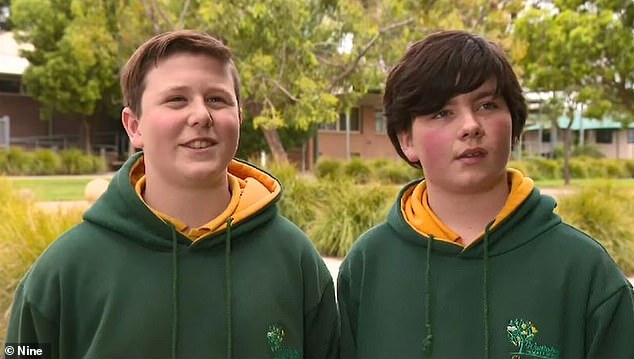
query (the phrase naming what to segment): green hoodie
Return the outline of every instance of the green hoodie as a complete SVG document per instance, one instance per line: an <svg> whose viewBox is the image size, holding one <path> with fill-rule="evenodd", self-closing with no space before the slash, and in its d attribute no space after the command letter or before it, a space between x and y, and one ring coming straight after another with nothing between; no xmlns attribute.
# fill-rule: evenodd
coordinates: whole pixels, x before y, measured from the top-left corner
<svg viewBox="0 0 634 359"><path fill-rule="evenodd" d="M546 358L634 358L634 301L632 287L603 248L596 241L565 223L554 213L555 201L535 189L518 209L492 230L485 233L484 239L465 249L451 243L439 241L419 234L406 222L401 209L401 197L414 182L405 187L390 212L387 221L370 230L358 240L341 266L338 282L338 297L342 323L341 358Z"/></svg>
<svg viewBox="0 0 634 359"><path fill-rule="evenodd" d="M53 358L325 358L337 356L339 327L332 278L321 258L305 235L294 225L279 214L275 203L280 196L237 224L228 221L228 228L194 243L155 215L136 194L129 177L130 168L139 158L140 154L131 158L113 178L108 189L84 216L84 221L57 239L35 263L17 288L6 343L51 343Z"/></svg>

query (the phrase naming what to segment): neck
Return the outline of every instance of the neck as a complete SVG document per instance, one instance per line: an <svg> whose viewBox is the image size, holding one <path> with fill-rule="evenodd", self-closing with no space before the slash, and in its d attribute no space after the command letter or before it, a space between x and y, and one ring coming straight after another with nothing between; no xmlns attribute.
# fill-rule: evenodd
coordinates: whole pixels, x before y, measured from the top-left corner
<svg viewBox="0 0 634 359"><path fill-rule="evenodd" d="M176 185L155 179L151 176L146 176L146 184L143 198L150 207L162 213L166 214L183 222L190 228L198 227L207 223L221 214L227 207L231 198L227 174L206 186L190 186Z"/></svg>
<svg viewBox="0 0 634 359"><path fill-rule="evenodd" d="M437 217L448 227L461 236L461 243L465 246L467 246L477 239L480 234L485 230L486 225L490 223L498 214L504 206L509 195L510 188L505 174L495 185L488 189L471 193L458 193L433 186L433 183L427 183L428 199L429 205Z"/></svg>

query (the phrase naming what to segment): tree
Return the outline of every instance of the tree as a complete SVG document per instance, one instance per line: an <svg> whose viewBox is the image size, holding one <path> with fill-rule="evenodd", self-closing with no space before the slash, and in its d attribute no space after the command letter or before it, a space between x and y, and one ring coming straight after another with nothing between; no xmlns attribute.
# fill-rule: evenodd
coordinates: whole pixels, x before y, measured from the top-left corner
<svg viewBox="0 0 634 359"><path fill-rule="evenodd" d="M459 21L460 26L485 33L496 32L495 38L507 37L509 24L521 1L500 1L492 4L489 0L417 1L404 0L396 1L369 0L363 1L325 1L265 0L256 2L247 0L229 1L200 0L197 15L202 21L202 29L225 39L236 55L238 67L243 78L246 110L254 119L255 125L261 127L275 158L284 159L286 155L277 135L277 129L286 127L306 130L337 119L339 113L354 104L359 97L370 89L381 88L388 70L401 55L409 42L436 28L453 27ZM470 21L476 14L478 21Z"/></svg>
<svg viewBox="0 0 634 359"><path fill-rule="evenodd" d="M498 40L507 38L509 26L521 0L486 1L482 0L417 1L413 0L356 0L350 1L328 0L185 0L93 0L13 0L21 37L35 45L35 51L26 54L33 66L24 77L28 90L44 104L44 114L51 112L77 113L87 116L99 108L114 108L118 107L116 81L118 71L136 46L152 34L180 28L194 28L209 32L224 40L233 50L242 79L244 116L262 130L274 157L283 160L287 155L277 129L288 129L290 133L313 133L319 124L338 120L338 114L354 104L358 98L369 90L381 88L388 70L399 58L409 42L439 28L465 28L485 34ZM98 47L88 46L95 43L104 44Z"/></svg>
<svg viewBox="0 0 634 359"><path fill-rule="evenodd" d="M117 87L116 73L117 67L115 42L107 28L106 1L91 1L89 7L81 0L68 1L64 0L14 0L12 6L12 16L18 40L32 43L36 50L23 51L22 55L29 60L30 64L23 76L23 81L29 94L41 103L41 116L45 119L50 119L54 113L73 114L81 119L85 150L91 151L90 137L91 129L90 118L96 111L114 107L111 102Z"/></svg>
<svg viewBox="0 0 634 359"><path fill-rule="evenodd" d="M568 116L568 125L563 129L564 177L565 185L570 183L569 161L571 142L570 130L578 104L586 104L587 113L599 116L607 111L604 91L598 84L601 70L597 68L598 62L605 50L605 29L614 25L613 13L609 11L577 11L565 6L557 7L557 5L565 5L566 1L557 1L543 8L534 7L527 10L515 23L514 35L524 45L516 48L515 56L523 71L526 86L532 90L552 92L558 94L560 99L565 106L564 114Z"/></svg>

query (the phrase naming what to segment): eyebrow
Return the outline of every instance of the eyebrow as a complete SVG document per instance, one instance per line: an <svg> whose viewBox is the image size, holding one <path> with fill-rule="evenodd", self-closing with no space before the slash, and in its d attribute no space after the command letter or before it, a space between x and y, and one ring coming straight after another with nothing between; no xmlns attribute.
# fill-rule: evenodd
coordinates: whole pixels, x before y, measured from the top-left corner
<svg viewBox="0 0 634 359"><path fill-rule="evenodd" d="M174 92L184 91L188 91L191 89L189 86L183 85L176 85L178 86L169 87L162 91L160 92L163 94L168 94ZM208 92L219 92L228 96L233 96L230 91L224 88L224 87L212 86L214 87L209 87L205 90Z"/></svg>
<svg viewBox="0 0 634 359"><path fill-rule="evenodd" d="M497 89L497 85L495 87L491 89L487 88L476 90L476 91L473 95L473 99L477 101L478 100L489 97L495 97L499 96ZM446 105L450 105L454 104L456 95L455 97L454 95L449 101L447 101Z"/></svg>

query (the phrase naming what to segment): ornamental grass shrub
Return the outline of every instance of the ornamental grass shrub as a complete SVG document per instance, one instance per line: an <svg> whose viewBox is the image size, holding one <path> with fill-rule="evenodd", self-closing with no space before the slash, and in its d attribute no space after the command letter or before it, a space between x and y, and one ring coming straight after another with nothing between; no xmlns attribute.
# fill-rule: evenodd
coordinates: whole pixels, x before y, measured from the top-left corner
<svg viewBox="0 0 634 359"><path fill-rule="evenodd" d="M82 211L78 209L68 211L46 212L37 208L36 203L29 199L22 198L6 179L0 178L0 218L3 218L0 222L0 276L2 285L0 289L0 341L4 341L10 305L12 301L16 286L35 260L49 245L54 239L74 225L80 222Z"/></svg>

